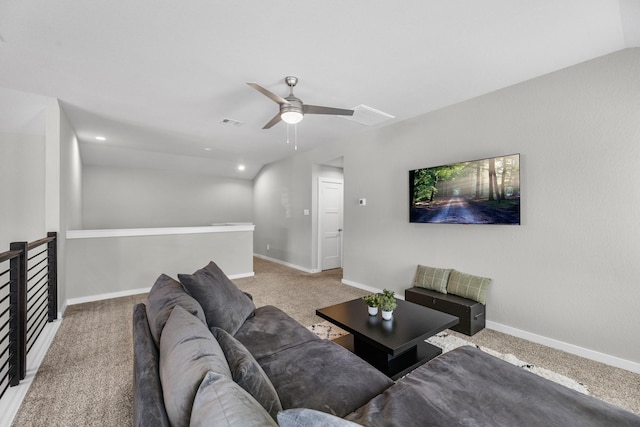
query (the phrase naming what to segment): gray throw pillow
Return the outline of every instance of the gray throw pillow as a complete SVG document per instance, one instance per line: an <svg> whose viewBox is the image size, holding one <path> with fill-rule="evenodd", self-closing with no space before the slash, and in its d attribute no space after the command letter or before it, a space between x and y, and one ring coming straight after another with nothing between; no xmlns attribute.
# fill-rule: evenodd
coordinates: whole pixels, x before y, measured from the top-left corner
<svg viewBox="0 0 640 427"><path fill-rule="evenodd" d="M491 282L491 279L467 274L452 270L450 275L447 289L449 293L473 300L486 305L486 296L487 288Z"/></svg>
<svg viewBox="0 0 640 427"><path fill-rule="evenodd" d="M450 269L435 268L426 266L418 265L414 282L414 286L433 290L445 294L447 293L447 283L452 270Z"/></svg>
<svg viewBox="0 0 640 427"><path fill-rule="evenodd" d="M272 417L275 421L278 412L282 410L281 402L275 389L269 378L250 352L236 339L221 328L214 327L211 330L221 347L227 360L232 376L233 380L256 399Z"/></svg>
<svg viewBox="0 0 640 427"><path fill-rule="evenodd" d="M191 275L183 274L178 275L180 281L188 292L200 303L204 310L206 320L209 327L219 327L234 335L244 322L248 318L254 314L255 304L238 288L231 281L214 262L210 262L207 266Z"/></svg>
<svg viewBox="0 0 640 427"><path fill-rule="evenodd" d="M355 427L360 425L324 412L305 408L295 408L280 412L277 417L277 420L280 427L293 427L312 426L335 427Z"/></svg>
<svg viewBox="0 0 640 427"><path fill-rule="evenodd" d="M157 348L160 348L160 340L161 334L166 322L175 306L179 305L202 321L206 326L206 321L203 308L194 298L189 295L178 281L162 273L158 278L151 289L148 296L146 306L146 312L150 330Z"/></svg>
<svg viewBox="0 0 640 427"><path fill-rule="evenodd" d="M199 386L208 371L214 371L226 376L231 380L231 374L224 353L207 327L198 319L186 311L180 306L175 306L165 325L161 338L159 372L167 415L172 426L188 426L195 396Z"/></svg>
<svg viewBox="0 0 640 427"><path fill-rule="evenodd" d="M232 427L253 427L278 426L259 403L248 393L230 379L218 373L208 372L199 387L194 402L190 422L191 427L227 426Z"/></svg>

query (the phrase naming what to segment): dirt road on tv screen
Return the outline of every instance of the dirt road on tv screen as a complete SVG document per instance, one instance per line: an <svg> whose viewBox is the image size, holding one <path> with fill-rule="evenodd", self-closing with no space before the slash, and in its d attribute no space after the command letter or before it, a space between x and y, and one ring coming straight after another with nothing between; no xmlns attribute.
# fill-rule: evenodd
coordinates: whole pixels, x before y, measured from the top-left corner
<svg viewBox="0 0 640 427"><path fill-rule="evenodd" d="M479 224L519 224L519 199L509 199L498 202L489 201L485 199L475 200L462 197L451 197L453 198L442 200L437 200L424 207L414 207L411 211L411 222L438 223Z"/></svg>

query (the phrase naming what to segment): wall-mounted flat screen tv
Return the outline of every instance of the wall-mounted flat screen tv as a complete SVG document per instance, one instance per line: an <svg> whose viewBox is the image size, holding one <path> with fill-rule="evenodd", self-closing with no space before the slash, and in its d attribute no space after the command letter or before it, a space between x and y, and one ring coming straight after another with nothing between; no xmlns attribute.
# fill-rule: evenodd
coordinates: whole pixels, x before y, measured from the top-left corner
<svg viewBox="0 0 640 427"><path fill-rule="evenodd" d="M520 224L520 176L519 153L504 156L413 170L409 172L410 208L410 222L421 223L486 224Z"/></svg>

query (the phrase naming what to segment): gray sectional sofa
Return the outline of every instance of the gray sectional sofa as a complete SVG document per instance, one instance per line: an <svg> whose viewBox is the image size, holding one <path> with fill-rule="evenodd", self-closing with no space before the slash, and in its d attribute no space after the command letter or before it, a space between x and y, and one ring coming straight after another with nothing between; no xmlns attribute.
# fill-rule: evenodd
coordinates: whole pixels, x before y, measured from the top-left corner
<svg viewBox="0 0 640 427"><path fill-rule="evenodd" d="M179 275L180 282L162 274L152 288L146 304L135 305L133 315L134 376L134 421L136 426L340 426L357 425L380 426L516 426L571 426L640 426L640 417L591 397L586 396L536 376L471 347L465 347L443 354L395 383L355 355L330 341L319 338L279 309L273 306L255 307L250 297L240 291L213 262L191 275Z"/></svg>

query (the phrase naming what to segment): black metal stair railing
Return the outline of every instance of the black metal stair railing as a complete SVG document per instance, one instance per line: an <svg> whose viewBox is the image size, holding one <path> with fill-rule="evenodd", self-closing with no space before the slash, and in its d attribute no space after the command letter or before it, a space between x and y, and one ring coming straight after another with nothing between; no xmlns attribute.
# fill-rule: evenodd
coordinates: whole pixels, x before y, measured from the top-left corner
<svg viewBox="0 0 640 427"><path fill-rule="evenodd" d="M57 318L57 233L51 232L47 237L30 243L24 242L12 242L9 251L0 253L0 399L9 387L17 385L26 375L26 357L47 324Z"/></svg>
<svg viewBox="0 0 640 427"><path fill-rule="evenodd" d="M0 398L10 385L15 385L19 382L18 373L18 363L16 342L17 334L16 328L17 324L17 286L15 262L22 256L23 252L18 250L14 250L0 253Z"/></svg>

